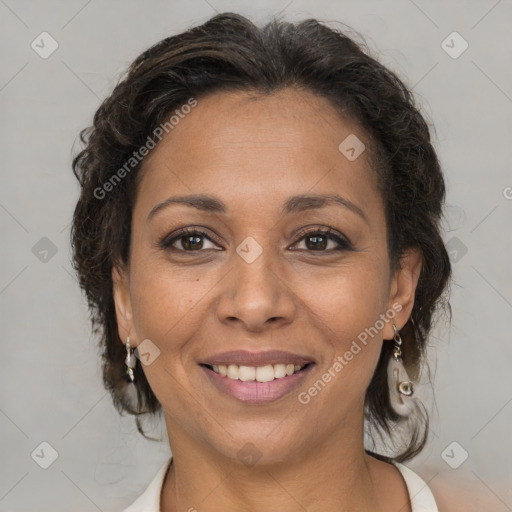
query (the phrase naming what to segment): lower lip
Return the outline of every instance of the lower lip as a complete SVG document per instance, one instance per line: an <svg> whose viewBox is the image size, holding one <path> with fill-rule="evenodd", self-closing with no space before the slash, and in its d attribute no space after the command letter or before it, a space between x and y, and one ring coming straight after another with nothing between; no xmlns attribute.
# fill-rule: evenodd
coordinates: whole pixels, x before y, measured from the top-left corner
<svg viewBox="0 0 512 512"><path fill-rule="evenodd" d="M262 383L254 381L250 381L246 382L229 378L217 373L205 366L200 366L203 371L215 387L221 391L245 403L252 404L262 404L275 401L290 393L301 385L303 381L315 365L312 363L301 371L285 377Z"/></svg>

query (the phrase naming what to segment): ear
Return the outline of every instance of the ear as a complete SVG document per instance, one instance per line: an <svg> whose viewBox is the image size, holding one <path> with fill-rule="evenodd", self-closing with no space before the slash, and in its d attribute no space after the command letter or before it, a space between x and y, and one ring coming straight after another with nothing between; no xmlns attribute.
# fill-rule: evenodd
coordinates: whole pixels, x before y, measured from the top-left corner
<svg viewBox="0 0 512 512"><path fill-rule="evenodd" d="M409 248L400 260L400 269L396 271L391 280L390 291L388 305L388 310L397 312L392 322L386 322L383 332L383 339L393 339L394 336L393 323L400 329L406 324L410 317L414 304L415 292L420 275L422 266L422 254L420 248Z"/></svg>
<svg viewBox="0 0 512 512"><path fill-rule="evenodd" d="M136 347L136 339L136 335L133 323L133 317L128 272L118 265L114 265L112 270L113 292L119 336L124 345L128 336L131 338L130 343L132 347Z"/></svg>

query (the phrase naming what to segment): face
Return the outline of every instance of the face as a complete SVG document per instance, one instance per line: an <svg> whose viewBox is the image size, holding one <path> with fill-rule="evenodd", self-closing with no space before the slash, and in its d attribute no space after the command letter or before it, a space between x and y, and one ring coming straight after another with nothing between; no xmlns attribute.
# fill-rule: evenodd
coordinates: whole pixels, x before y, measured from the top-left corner
<svg viewBox="0 0 512 512"><path fill-rule="evenodd" d="M132 220L132 244L129 269L114 269L115 301L121 341L130 336L132 347L144 342L151 355L151 364L142 365L151 387L164 409L171 445L185 442L234 460L246 451L256 451L262 463L294 458L304 450L337 441L340 431L362 438L364 394L376 367L383 340L393 338L393 321L401 329L410 315L421 260L413 251L403 259L401 271L391 275L386 240L384 205L365 151L354 160L339 150L339 144L352 134L368 146L370 142L359 126L339 117L327 100L289 88L271 96L251 96L247 93L217 93L198 100L197 106L173 128L145 160ZM361 333L373 328L364 345Z"/></svg>

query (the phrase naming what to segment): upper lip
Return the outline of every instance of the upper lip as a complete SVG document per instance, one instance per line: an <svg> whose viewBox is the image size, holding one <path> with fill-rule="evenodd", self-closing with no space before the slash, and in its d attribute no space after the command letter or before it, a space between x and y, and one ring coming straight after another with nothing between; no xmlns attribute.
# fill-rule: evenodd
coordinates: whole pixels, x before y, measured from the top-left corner
<svg viewBox="0 0 512 512"><path fill-rule="evenodd" d="M242 350L231 351L215 354L204 359L198 364L217 365L225 365L234 364L240 366L255 366L281 364L305 365L314 362L312 358L289 352L277 350L273 350L261 352L254 352Z"/></svg>

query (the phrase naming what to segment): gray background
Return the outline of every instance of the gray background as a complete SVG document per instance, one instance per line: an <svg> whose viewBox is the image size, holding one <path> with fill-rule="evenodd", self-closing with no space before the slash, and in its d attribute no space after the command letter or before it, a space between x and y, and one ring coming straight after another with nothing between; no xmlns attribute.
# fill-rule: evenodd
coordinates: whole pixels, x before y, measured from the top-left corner
<svg viewBox="0 0 512 512"><path fill-rule="evenodd" d="M333 23L344 22L363 34L376 55L412 86L426 114L436 126L434 138L446 175L448 194L445 238L452 252L455 282L452 288L453 326L441 320L434 334L431 366L435 399L432 403L432 437L423 454L408 464L433 486L445 482L466 485L494 511L512 510L512 371L512 274L510 270L512 202L511 145L512 121L512 2L504 0L446 2L416 0L356 1L310 0L238 1L221 0L159 1L46 1L0 0L0 96L1 118L0 224L2 232L0 283L1 331L0 377L0 511L119 511L140 494L169 454L164 426L156 423L152 435L164 435L161 443L146 442L136 431L132 417L118 417L101 383L96 341L90 334L87 309L70 266L69 224L79 189L70 166L79 130L89 124L102 98L109 94L123 69L144 49L164 37L206 20L217 11L237 11L261 22L281 10L289 21L312 17ZM54 54L43 60L30 44L45 30L60 44ZM48 469L42 469L30 455L41 452L40 443L48 442L59 455ZM463 42L451 36L443 49L442 42L456 30L470 46L455 59Z"/></svg>

